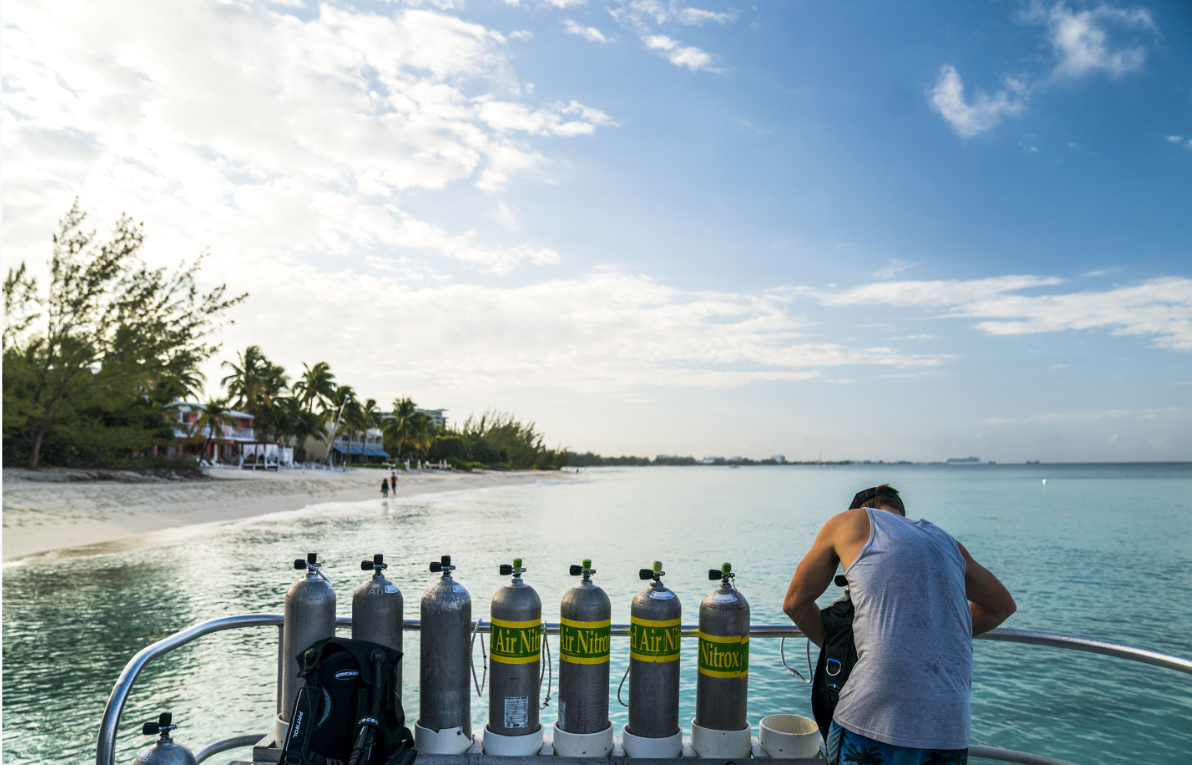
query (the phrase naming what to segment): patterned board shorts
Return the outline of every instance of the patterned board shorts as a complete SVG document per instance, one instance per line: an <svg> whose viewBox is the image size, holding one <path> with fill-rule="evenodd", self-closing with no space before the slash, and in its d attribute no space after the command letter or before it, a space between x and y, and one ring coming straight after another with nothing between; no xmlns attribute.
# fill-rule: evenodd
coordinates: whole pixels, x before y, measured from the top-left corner
<svg viewBox="0 0 1192 765"><path fill-rule="evenodd" d="M937 749L921 749L891 745L871 739L843 728L833 721L826 744L827 765L967 765L968 749L941 750Z"/></svg>

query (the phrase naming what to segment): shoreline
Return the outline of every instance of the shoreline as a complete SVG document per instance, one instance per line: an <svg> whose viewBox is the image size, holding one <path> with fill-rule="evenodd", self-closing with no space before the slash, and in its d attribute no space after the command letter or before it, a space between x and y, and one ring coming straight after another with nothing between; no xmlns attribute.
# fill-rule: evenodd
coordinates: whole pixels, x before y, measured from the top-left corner
<svg viewBox="0 0 1192 765"><path fill-rule="evenodd" d="M3 562L5 566L34 559L98 555L153 546L177 540L181 529L190 531L276 513L294 511L326 503L378 499L380 482L389 472L360 468L348 471L309 471L251 472L206 469L206 480L147 480L131 482L107 480L63 480L62 476L34 475L19 469L4 469L3 504ZM545 477L559 478L555 471L524 471L469 473L449 471L398 472L398 488L389 497L397 499L448 492L530 484Z"/></svg>

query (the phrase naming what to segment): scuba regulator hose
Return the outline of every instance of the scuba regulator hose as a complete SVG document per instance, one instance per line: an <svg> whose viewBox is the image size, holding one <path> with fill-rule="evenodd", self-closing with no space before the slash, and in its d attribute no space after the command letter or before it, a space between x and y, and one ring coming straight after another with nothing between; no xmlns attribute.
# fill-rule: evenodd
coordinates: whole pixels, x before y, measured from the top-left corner
<svg viewBox="0 0 1192 765"><path fill-rule="evenodd" d="M358 722L359 728L349 761L349 765L366 765L370 758L382 702L384 685L381 676L381 669L384 662L384 654L378 650L372 653L371 657L373 662L374 679L372 691L371 714L367 717L362 717Z"/></svg>

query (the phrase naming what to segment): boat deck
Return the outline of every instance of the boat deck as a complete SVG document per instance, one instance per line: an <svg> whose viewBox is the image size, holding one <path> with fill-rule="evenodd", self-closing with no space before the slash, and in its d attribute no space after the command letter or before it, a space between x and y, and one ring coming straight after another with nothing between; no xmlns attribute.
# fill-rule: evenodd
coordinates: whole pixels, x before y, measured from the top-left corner
<svg viewBox="0 0 1192 765"><path fill-rule="evenodd" d="M538 756L552 758L551 765L592 765L595 761L615 765L693 765L692 761L699 759L691 745L690 737L685 737L681 758L627 758L619 737L615 739L612 753L607 758L594 758L564 757L555 755L550 736L546 736ZM480 765L484 762L512 763L529 761L524 757L505 757L482 754L482 734L474 736L472 747L463 755L441 755L419 754L416 765ZM253 748L253 761L232 761L228 765L274 765L280 762L280 749L272 748L273 736L267 736ZM766 760L769 765L823 765L823 759L771 759L761 747L757 737L753 737L751 757L755 759Z"/></svg>

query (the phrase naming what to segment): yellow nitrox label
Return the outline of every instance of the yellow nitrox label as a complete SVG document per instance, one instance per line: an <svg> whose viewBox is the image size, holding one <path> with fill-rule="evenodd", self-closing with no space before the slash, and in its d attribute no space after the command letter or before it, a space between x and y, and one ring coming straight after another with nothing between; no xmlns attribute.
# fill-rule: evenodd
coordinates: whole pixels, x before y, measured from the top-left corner
<svg viewBox="0 0 1192 765"><path fill-rule="evenodd" d="M494 662L506 664L521 664L537 662L540 657L542 628L541 619L521 621L509 621L497 619L491 619L490 657Z"/></svg>
<svg viewBox="0 0 1192 765"><path fill-rule="evenodd" d="M631 616L630 634L631 640L631 658L641 661L652 662L667 662L680 660L680 619L666 620L648 620Z"/></svg>
<svg viewBox="0 0 1192 765"><path fill-rule="evenodd" d="M720 678L739 678L748 676L749 636L720 636L707 634L701 631L698 635L699 639L699 672L706 676Z"/></svg>
<svg viewBox="0 0 1192 765"><path fill-rule="evenodd" d="M611 620L591 621L581 621L566 619L560 619L560 660L571 664L602 664L610 661L611 627Z"/></svg>

